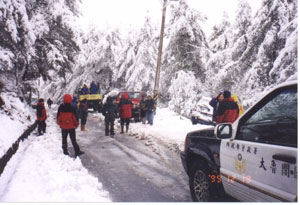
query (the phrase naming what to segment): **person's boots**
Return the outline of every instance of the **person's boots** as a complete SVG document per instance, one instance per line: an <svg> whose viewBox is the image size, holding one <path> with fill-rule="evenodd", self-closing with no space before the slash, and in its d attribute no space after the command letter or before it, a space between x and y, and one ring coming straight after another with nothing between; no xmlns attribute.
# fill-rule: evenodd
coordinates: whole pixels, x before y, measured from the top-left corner
<svg viewBox="0 0 300 205"><path fill-rule="evenodd" d="M81 151L77 151L79 152L75 153L75 158L85 153L86 152Z"/></svg>
<svg viewBox="0 0 300 205"><path fill-rule="evenodd" d="M81 131L87 131L87 128L86 130L85 125L81 125Z"/></svg>
<svg viewBox="0 0 300 205"><path fill-rule="evenodd" d="M126 133L128 133L129 127L129 125L126 125Z"/></svg>
<svg viewBox="0 0 300 205"><path fill-rule="evenodd" d="M124 125L121 125L121 134L124 134Z"/></svg>
<svg viewBox="0 0 300 205"><path fill-rule="evenodd" d="M63 154L65 155L69 155L69 153L67 149L65 148L63 148Z"/></svg>

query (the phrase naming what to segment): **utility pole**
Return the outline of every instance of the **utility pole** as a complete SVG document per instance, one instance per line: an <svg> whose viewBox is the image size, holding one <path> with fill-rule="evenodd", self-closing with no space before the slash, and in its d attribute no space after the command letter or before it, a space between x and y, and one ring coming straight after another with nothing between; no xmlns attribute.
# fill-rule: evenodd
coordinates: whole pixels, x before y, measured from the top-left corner
<svg viewBox="0 0 300 205"><path fill-rule="evenodd" d="M154 92L153 96L155 103L155 107L157 107L158 95L159 82L160 72L161 63L162 53L163 42L164 30L166 14L167 0L164 0L163 5L162 19L160 35L159 47L158 52L158 56L156 72L155 83L154 88Z"/></svg>

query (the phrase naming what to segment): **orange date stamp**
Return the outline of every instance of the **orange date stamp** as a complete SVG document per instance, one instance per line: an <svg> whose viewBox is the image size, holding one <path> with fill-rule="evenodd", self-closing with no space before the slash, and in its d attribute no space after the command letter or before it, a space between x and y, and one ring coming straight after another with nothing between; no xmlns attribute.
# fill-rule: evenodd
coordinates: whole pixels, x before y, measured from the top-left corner
<svg viewBox="0 0 300 205"><path fill-rule="evenodd" d="M210 183L222 183L223 180L226 180L228 183L232 183L233 184L237 181L244 183L250 184L251 182L251 176L242 176L242 179L241 180L237 180L235 175L224 177L223 177L220 175L209 174L208 177L210 179Z"/></svg>

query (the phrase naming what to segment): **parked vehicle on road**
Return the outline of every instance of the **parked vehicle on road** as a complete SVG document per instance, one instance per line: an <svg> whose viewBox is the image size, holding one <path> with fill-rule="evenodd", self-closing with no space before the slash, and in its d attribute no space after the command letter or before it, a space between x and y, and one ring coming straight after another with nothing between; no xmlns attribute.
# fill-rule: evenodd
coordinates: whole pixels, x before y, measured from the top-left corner
<svg viewBox="0 0 300 205"><path fill-rule="evenodd" d="M39 100L38 97L32 97L31 100L31 107L35 109L37 108L38 100Z"/></svg>
<svg viewBox="0 0 300 205"><path fill-rule="evenodd" d="M190 113L192 124L197 124L212 125L213 123L212 121L213 109L209 104L211 98L207 97L202 97L198 102L193 109L191 109Z"/></svg>
<svg viewBox="0 0 300 205"><path fill-rule="evenodd" d="M88 109L93 109L95 111L101 112L103 107L102 98L102 94L79 94L79 101L82 101L83 99L87 99L87 103Z"/></svg>
<svg viewBox="0 0 300 205"><path fill-rule="evenodd" d="M118 92L120 93L118 94L115 102L117 104L119 103L122 96L122 93L125 92L127 92L129 100L131 100L133 104L132 114L132 118L136 121L134 122L139 122L141 119L140 113L140 109L139 104L143 96L146 96L146 93L141 91L123 91L122 92Z"/></svg>
<svg viewBox="0 0 300 205"><path fill-rule="evenodd" d="M184 150L181 154L181 158L183 166L185 170L189 177L189 183L191 195L193 201L203 201L205 202L214 200L215 197L222 196L224 192L219 176L220 164L220 142L214 135L214 127L210 126L212 127L201 130L191 132L187 134L185 141L185 145Z"/></svg>
<svg viewBox="0 0 300 205"><path fill-rule="evenodd" d="M269 92L249 109L233 123L227 123L219 124L214 128L192 132L187 135L185 145L185 149L181 154L182 163L189 177L189 181L191 194L194 201L210 201L219 193L224 192L240 201L255 202L275 201L280 202L296 202L297 200L297 134L297 81L289 81L276 87Z"/></svg>

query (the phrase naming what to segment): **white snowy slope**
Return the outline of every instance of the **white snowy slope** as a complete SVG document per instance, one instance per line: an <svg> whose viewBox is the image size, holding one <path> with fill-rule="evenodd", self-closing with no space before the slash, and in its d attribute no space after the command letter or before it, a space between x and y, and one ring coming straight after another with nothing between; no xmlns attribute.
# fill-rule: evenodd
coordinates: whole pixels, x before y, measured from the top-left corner
<svg viewBox="0 0 300 205"><path fill-rule="evenodd" d="M21 143L17 152L8 163L4 171L0 177L0 202L110 202L109 193L102 188L102 184L84 168L79 158L74 159L63 154L61 147L61 135L60 130L56 124L54 118L52 111L58 108L53 108L50 110L47 109L48 113L47 126L47 133L42 136L37 136L35 130L28 138ZM6 135L14 135L20 132L7 132ZM8 126L14 126L13 122ZM0 125L4 124L1 120ZM67 142L71 143L69 138Z"/></svg>

